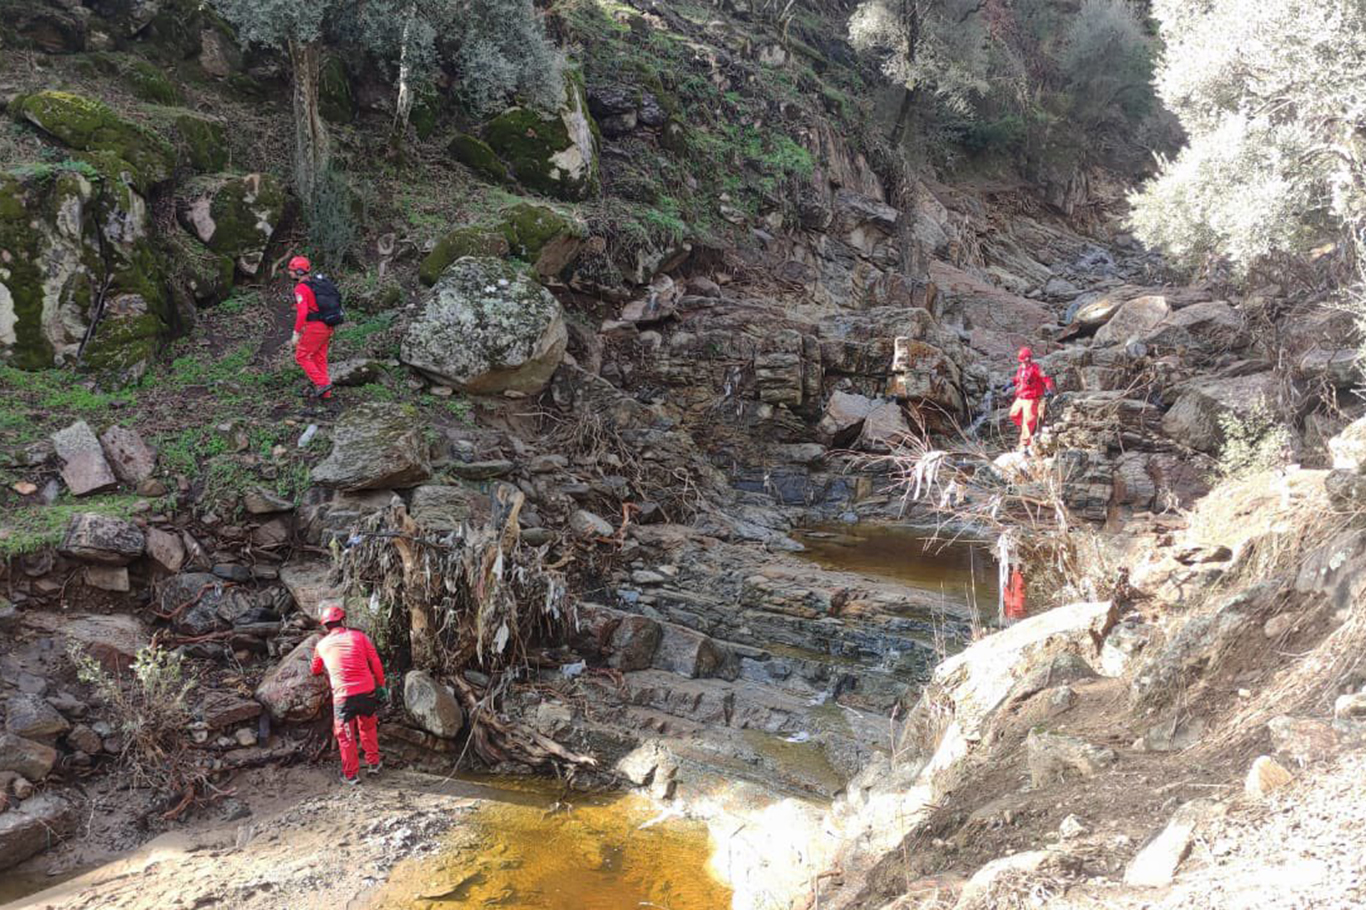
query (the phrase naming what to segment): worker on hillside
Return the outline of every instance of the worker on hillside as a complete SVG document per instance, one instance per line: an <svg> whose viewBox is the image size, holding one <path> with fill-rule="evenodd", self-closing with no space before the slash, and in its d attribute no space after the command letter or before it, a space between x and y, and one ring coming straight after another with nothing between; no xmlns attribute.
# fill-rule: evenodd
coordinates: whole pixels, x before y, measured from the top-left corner
<svg viewBox="0 0 1366 910"><path fill-rule="evenodd" d="M363 631L346 628L344 610L338 601L322 601L320 619L327 632L315 647L311 668L312 675L321 675L325 670L329 678L333 701L334 727L342 762L341 780L345 785L359 784L359 760L357 742L365 754L368 775L379 774L382 764L378 742L377 712L388 697L383 669L373 642Z"/></svg>
<svg viewBox="0 0 1366 910"><path fill-rule="evenodd" d="M313 385L312 394L321 399L332 398L332 389L328 369L328 350L334 328L344 321L340 292L334 283L320 273L310 277L311 263L305 256L295 256L288 263L289 274L295 282L294 295L296 313L291 344L295 352L295 359Z"/></svg>
<svg viewBox="0 0 1366 910"><path fill-rule="evenodd" d="M1032 350L1027 347L1020 347L1018 354L1019 366L1012 382L1015 398L1009 413L1010 419L1020 428L1019 449L1028 453L1034 436L1040 425L1045 411L1045 397L1053 395L1055 390L1054 380L1043 373L1042 369L1033 361Z"/></svg>
<svg viewBox="0 0 1366 910"><path fill-rule="evenodd" d="M1027 613L1027 585L1023 572L1016 566L1011 568L1009 581L1003 593L1003 614L1002 621L1004 625L1010 625L1026 617Z"/></svg>

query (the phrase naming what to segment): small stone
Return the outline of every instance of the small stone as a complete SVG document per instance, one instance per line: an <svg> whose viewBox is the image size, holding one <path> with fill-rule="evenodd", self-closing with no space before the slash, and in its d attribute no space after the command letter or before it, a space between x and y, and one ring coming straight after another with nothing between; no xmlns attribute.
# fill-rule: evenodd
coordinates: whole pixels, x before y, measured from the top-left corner
<svg viewBox="0 0 1366 910"><path fill-rule="evenodd" d="M434 385L430 390L430 394L437 397L444 398L451 398L454 394L454 389L448 386L440 385Z"/></svg>
<svg viewBox="0 0 1366 910"><path fill-rule="evenodd" d="M48 681L42 677L26 672L20 672L18 676L17 682L20 692L27 694L37 695L41 696L45 693L48 687Z"/></svg>
<svg viewBox="0 0 1366 910"><path fill-rule="evenodd" d="M1077 697L1075 691L1071 687L1063 685L1053 690L1049 697L1049 706L1048 711L1051 716L1066 712L1075 702Z"/></svg>
<svg viewBox="0 0 1366 910"><path fill-rule="evenodd" d="M27 481L20 481L13 484L12 488L18 495L25 496L34 495L38 490L37 485Z"/></svg>
<svg viewBox="0 0 1366 910"><path fill-rule="evenodd" d="M32 781L42 780L49 774L55 765L58 755L57 751L47 745L6 732L0 734L0 771L13 771Z"/></svg>
<svg viewBox="0 0 1366 910"><path fill-rule="evenodd" d="M613 535L614 529L606 520L586 510L577 510L570 516L570 528L576 536L583 539L609 537Z"/></svg>
<svg viewBox="0 0 1366 910"><path fill-rule="evenodd" d="M22 776L16 776L11 783L10 789L15 797L21 800L25 800L31 798L34 792L34 784Z"/></svg>
<svg viewBox="0 0 1366 910"><path fill-rule="evenodd" d="M117 593L127 593L131 590L131 586L127 567L121 566L106 566L92 565L86 567L84 575L86 584L91 587Z"/></svg>
<svg viewBox="0 0 1366 910"><path fill-rule="evenodd" d="M146 545L147 553L156 564L172 574L178 573L185 564L186 552L182 539L177 535L158 528L149 528L146 533Z"/></svg>
<svg viewBox="0 0 1366 910"><path fill-rule="evenodd" d="M664 576L656 572L648 570L636 570L631 573L631 579L634 584L643 585L656 585L663 584L666 580Z"/></svg>
<svg viewBox="0 0 1366 910"><path fill-rule="evenodd" d="M153 498L160 498L167 495L168 490L164 482L154 478L149 478L142 481L137 485L136 489L137 495Z"/></svg>
<svg viewBox="0 0 1366 910"><path fill-rule="evenodd" d="M6 714L5 727L7 732L26 739L37 740L52 739L65 733L70 729L70 725L58 711L36 694L20 693L9 698L6 703Z"/></svg>
<svg viewBox="0 0 1366 910"><path fill-rule="evenodd" d="M101 738L92 728L83 724L78 724L65 737L67 743L75 749L91 754L100 752L103 746Z"/></svg>
<svg viewBox="0 0 1366 910"><path fill-rule="evenodd" d="M249 567L236 564L219 564L212 567L212 574L220 578L239 583L246 583L252 581L253 576Z"/></svg>
<svg viewBox="0 0 1366 910"><path fill-rule="evenodd" d="M255 731L249 728L240 728L235 733L235 738L238 745L242 747L251 747L257 745L257 736Z"/></svg>
<svg viewBox="0 0 1366 910"><path fill-rule="evenodd" d="M514 463L507 460L490 460L478 462L453 462L448 468L449 473L466 480L477 481L493 479L511 474L515 469Z"/></svg>
<svg viewBox="0 0 1366 910"><path fill-rule="evenodd" d="M77 421L51 437L57 454L63 463L62 478L75 496L83 496L104 491L117 486L118 480L107 460L99 440L85 421Z"/></svg>
<svg viewBox="0 0 1366 910"><path fill-rule="evenodd" d="M139 528L126 520L93 513L81 513L73 516L63 540L58 549L62 555L88 562L117 566L126 565L144 553L146 542L145 535Z"/></svg>
<svg viewBox="0 0 1366 910"><path fill-rule="evenodd" d="M1344 721L1360 721L1366 718L1366 693L1359 692L1340 696L1336 700L1334 706L1334 715L1336 719Z"/></svg>
<svg viewBox="0 0 1366 910"><path fill-rule="evenodd" d="M404 677L404 703L409 713L422 729L436 736L444 738L455 738L464 724L464 712L460 705L447 687L439 682L426 672L413 670Z"/></svg>
<svg viewBox="0 0 1366 910"><path fill-rule="evenodd" d="M1250 798L1261 799L1292 782L1293 776L1282 766L1269 756L1260 756L1253 762L1245 782L1245 792Z"/></svg>
<svg viewBox="0 0 1366 910"><path fill-rule="evenodd" d="M549 473L567 469L569 462L565 456L557 454L535 455L528 463L528 469L531 473L538 474Z"/></svg>
<svg viewBox="0 0 1366 910"><path fill-rule="evenodd" d="M156 457L135 430L115 424L109 427L99 438L105 456L115 475L123 483L135 485L150 478L155 469Z"/></svg>
<svg viewBox="0 0 1366 910"><path fill-rule="evenodd" d="M540 528L524 528L521 533L521 541L529 546L536 547L542 546L549 543L555 539L555 535L551 530L542 527Z"/></svg>
<svg viewBox="0 0 1366 910"><path fill-rule="evenodd" d="M1073 839L1088 833L1088 829L1084 822L1076 814L1070 814L1062 820L1059 829L1059 834L1062 839Z"/></svg>
<svg viewBox="0 0 1366 910"><path fill-rule="evenodd" d="M1137 887L1162 887L1171 883L1177 868L1187 854L1198 826L1208 818L1223 810L1211 801L1195 800L1180 807L1162 832L1140 851L1127 867L1124 878L1125 884Z"/></svg>
<svg viewBox="0 0 1366 910"><path fill-rule="evenodd" d="M290 511L294 510L294 503L269 491L255 490L243 495L243 505L247 512L254 515L264 515Z"/></svg>

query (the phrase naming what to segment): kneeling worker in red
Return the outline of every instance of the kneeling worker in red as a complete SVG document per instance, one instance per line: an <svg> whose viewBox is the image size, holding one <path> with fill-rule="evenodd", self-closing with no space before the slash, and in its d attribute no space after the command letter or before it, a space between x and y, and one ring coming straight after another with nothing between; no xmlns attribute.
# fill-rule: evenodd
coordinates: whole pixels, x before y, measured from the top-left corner
<svg viewBox="0 0 1366 910"><path fill-rule="evenodd" d="M387 697L383 668L373 642L363 631L345 628L345 611L338 603L324 601L320 618L327 633L316 645L311 667L313 675L320 675L326 670L333 695L334 731L341 754L343 783L357 784L359 772L358 741L365 754L368 774L378 774L382 764L379 750L377 714Z"/></svg>

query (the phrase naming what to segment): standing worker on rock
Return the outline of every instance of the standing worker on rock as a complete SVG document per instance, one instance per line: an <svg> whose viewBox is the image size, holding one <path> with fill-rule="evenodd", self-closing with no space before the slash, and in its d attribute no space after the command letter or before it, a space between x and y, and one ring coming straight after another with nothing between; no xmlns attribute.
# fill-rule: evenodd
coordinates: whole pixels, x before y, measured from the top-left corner
<svg viewBox="0 0 1366 910"><path fill-rule="evenodd" d="M332 281L320 273L309 277L311 262L303 256L295 256L288 263L289 274L296 282L294 294L296 312L292 340L296 361L314 386L312 394L321 399L332 398L332 389L328 369L328 350L334 328L344 321L340 291Z"/></svg>
<svg viewBox="0 0 1366 910"><path fill-rule="evenodd" d="M1054 395L1055 385L1054 380L1043 373L1042 369L1033 361L1032 350L1027 347L1020 347L1018 354L1019 366L1012 382L1016 396L1009 413L1010 418L1020 429L1019 449L1028 453L1034 436L1040 425L1045 411L1044 397Z"/></svg>
<svg viewBox="0 0 1366 910"><path fill-rule="evenodd" d="M359 760L357 741L365 753L368 775L378 774L382 765L378 742L377 711L387 699L384 673L374 644L363 631L345 628L345 610L337 601L322 601L320 620L327 632L316 645L311 667L312 675L328 674L333 698L334 727L342 762L341 782L351 785L359 784Z"/></svg>

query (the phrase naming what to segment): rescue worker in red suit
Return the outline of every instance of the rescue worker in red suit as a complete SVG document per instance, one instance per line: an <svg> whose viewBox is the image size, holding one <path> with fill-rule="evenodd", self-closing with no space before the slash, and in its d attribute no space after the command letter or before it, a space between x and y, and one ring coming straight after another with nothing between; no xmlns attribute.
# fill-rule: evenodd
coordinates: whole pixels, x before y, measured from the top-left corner
<svg viewBox="0 0 1366 910"><path fill-rule="evenodd" d="M365 754L368 775L378 774L382 765L378 742L377 712L387 697L384 673L374 644L363 631L345 628L345 611L338 603L324 601L320 619L327 633L316 645L311 667L312 675L320 675L326 670L331 687L334 717L334 733L338 742L342 765L342 782L353 785L359 783L359 765L358 744Z"/></svg>
<svg viewBox="0 0 1366 910"><path fill-rule="evenodd" d="M1022 571L1017 567L1013 567L1004 594L1004 623L1008 625L1026 617L1027 612L1027 585Z"/></svg>
<svg viewBox="0 0 1366 910"><path fill-rule="evenodd" d="M288 263L289 274L296 283L294 294L296 312L293 330L292 343L295 353L295 359L313 385L316 397L326 399L333 397L328 368L328 350L334 329L318 319L319 310L314 293L307 280L311 267L310 261L302 256L295 256Z"/></svg>
<svg viewBox="0 0 1366 910"><path fill-rule="evenodd" d="M1031 348L1021 347L1018 353L1019 366L1012 382L1016 397L1009 413L1010 419L1020 428L1019 449L1027 452L1044 415L1045 406L1044 397L1053 395L1055 390L1054 380L1043 373L1042 369L1033 361Z"/></svg>

